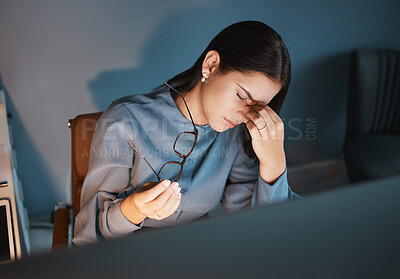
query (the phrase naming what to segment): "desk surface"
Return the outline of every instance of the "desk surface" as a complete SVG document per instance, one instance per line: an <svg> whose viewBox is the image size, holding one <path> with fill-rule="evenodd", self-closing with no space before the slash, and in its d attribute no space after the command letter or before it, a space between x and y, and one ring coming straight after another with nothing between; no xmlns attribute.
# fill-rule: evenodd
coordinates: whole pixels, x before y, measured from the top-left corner
<svg viewBox="0 0 400 279"><path fill-rule="evenodd" d="M286 278L399 278L400 232L400 177L371 182L334 191L309 196L303 199L266 208L243 212L224 217L196 222L185 226L135 235L93 245L36 257L5 265L0 265L1 278L175 278L253 278L257 277Z"/></svg>

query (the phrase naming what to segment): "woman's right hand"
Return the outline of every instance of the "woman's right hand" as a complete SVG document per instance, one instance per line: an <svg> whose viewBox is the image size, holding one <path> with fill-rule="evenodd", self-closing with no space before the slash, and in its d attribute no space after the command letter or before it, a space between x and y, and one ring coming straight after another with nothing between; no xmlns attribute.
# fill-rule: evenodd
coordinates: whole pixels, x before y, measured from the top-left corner
<svg viewBox="0 0 400 279"><path fill-rule="evenodd" d="M179 184L176 182L171 183L168 179L161 182L148 182L139 187L137 191L133 193L121 203L121 210L125 217L133 223L135 224L139 224L147 217L152 219L161 220L173 214L180 205L181 196Z"/></svg>

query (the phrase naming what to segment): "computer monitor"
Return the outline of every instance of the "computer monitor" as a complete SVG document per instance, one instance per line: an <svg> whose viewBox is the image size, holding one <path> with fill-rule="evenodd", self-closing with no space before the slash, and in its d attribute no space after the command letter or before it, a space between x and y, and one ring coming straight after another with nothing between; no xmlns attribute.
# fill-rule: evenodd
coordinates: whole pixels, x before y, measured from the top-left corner
<svg viewBox="0 0 400 279"><path fill-rule="evenodd" d="M10 204L9 200L5 199L0 199L0 262L5 262L10 261L15 259L14 241L12 225L12 220L11 215Z"/></svg>

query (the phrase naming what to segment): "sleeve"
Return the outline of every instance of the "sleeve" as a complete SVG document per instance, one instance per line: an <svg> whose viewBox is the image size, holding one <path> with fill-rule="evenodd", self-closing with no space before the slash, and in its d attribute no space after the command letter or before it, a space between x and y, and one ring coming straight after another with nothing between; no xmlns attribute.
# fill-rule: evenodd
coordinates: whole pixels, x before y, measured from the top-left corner
<svg viewBox="0 0 400 279"><path fill-rule="evenodd" d="M99 119L93 135L90 152L89 168L83 184L81 196L81 209L75 220L74 232L74 236L73 240L74 244L79 245L96 242L101 239L117 237L124 235L141 228L143 222L137 226L129 221L122 213L120 207L121 202L135 190L130 183L130 174L134 159L134 152L127 143L133 133L133 128L131 118L126 109L123 105L114 101L105 111Z"/></svg>
<svg viewBox="0 0 400 279"><path fill-rule="evenodd" d="M293 192L288 184L287 175L287 167L281 176L271 185L264 181L259 174L259 162L257 158L253 160L247 156L243 150L243 147L241 147L235 160L227 181L222 201L222 207L225 212L232 212L248 208L253 208L266 206L291 200L301 198L300 196Z"/></svg>

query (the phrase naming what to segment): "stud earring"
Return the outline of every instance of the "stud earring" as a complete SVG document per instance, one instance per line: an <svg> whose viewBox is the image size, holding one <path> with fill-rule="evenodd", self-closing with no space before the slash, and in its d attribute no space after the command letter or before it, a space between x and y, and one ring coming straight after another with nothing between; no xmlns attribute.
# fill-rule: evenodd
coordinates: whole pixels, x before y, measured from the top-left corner
<svg viewBox="0 0 400 279"><path fill-rule="evenodd" d="M203 73L203 78L200 80L204 83L206 81L206 77L207 75L204 71Z"/></svg>

